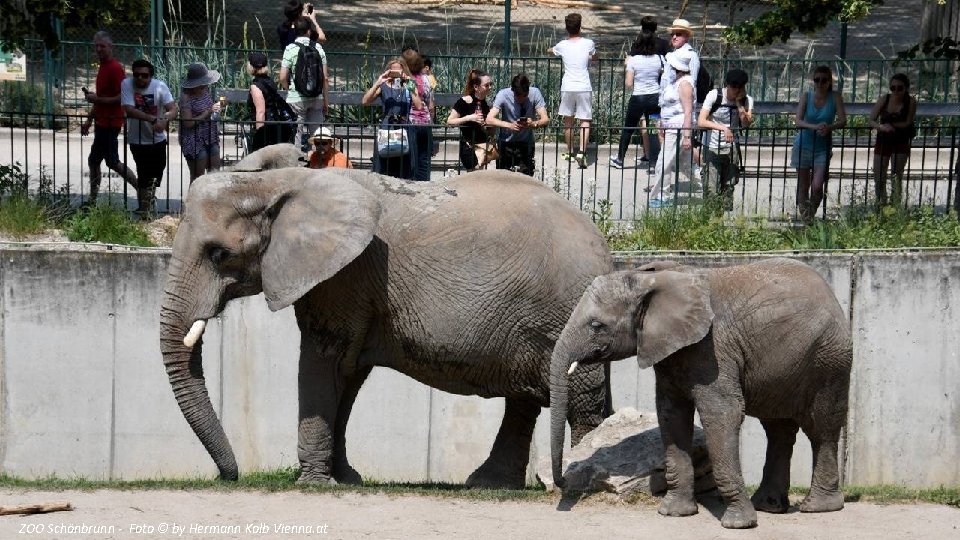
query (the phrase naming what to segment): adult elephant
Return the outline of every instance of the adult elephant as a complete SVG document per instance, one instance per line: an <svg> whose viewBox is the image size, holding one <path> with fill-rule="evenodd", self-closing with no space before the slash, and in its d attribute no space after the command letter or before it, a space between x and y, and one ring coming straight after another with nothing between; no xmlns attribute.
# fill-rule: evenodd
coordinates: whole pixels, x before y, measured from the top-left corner
<svg viewBox="0 0 960 540"><path fill-rule="evenodd" d="M717 484L728 505L721 522L728 529L756 526L756 509L772 512L787 512L791 455L797 431L802 428L812 443L814 464L810 492L799 508L807 513L842 509L837 457L839 434L846 420L852 345L847 319L827 283L808 265L788 259L773 259L746 265L700 271L666 262L598 277L586 290L557 342L551 365L551 435L553 475L562 488L563 423L568 401L568 376L584 366L636 356L641 368L655 366L657 411L664 448L668 490L658 512L676 517L698 513L694 495L694 471L690 455L695 410L700 416ZM769 440L761 484L751 500L746 494L739 458L740 428L745 414L759 418Z"/></svg>
<svg viewBox="0 0 960 540"><path fill-rule="evenodd" d="M350 412L361 385L374 366L389 366L435 388L459 394L507 398L504 417L489 457L466 481L471 486L522 487L531 437L539 411L549 400L548 370L552 348L583 289L596 276L612 270L608 246L591 221L553 191L518 174L500 171L482 172L439 183L412 183L361 171L292 168L257 172L219 172L200 177L191 187L186 211L176 236L161 311L161 347L168 376L180 409L226 479L237 479L238 469L232 449L212 408L203 379L200 338L205 322L222 311L228 300L263 292L272 311L293 305L300 330L298 455L304 483L358 482L360 477L346 459L344 435ZM576 440L601 423L607 394L602 366L587 369L574 380L570 423Z"/></svg>

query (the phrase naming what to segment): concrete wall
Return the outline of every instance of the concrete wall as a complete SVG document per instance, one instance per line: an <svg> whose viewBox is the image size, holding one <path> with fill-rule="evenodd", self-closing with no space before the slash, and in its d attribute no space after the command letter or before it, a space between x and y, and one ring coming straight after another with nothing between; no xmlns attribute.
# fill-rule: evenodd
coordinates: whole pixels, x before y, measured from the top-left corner
<svg viewBox="0 0 960 540"><path fill-rule="evenodd" d="M163 250L52 251L10 248L0 252L0 472L25 477L82 475L91 478L141 478L215 475L215 467L180 414L163 370L158 341L158 309L169 253ZM913 486L960 485L960 364L957 356L960 339L951 331L960 319L960 253L918 253L797 256L822 272L852 320L855 359L849 426L844 449L844 481L853 484L900 483ZM234 301L205 333L204 368L211 399L224 424L243 472L296 465L296 371L299 337L291 308L272 314L261 297ZM486 457L499 425L504 401L451 395L424 386L394 371L376 368L361 391L349 424L347 451L353 465L366 477L387 480L427 480L461 482ZM614 364L614 406L653 410L653 373L628 360ZM761 427L749 418L743 430L742 456L747 483L759 483L765 443ZM808 441L801 436L794 454L793 484L809 482L811 460ZM536 429L531 463L549 454L548 413L545 409ZM703 266L726 265L761 256L670 255ZM620 257L619 264L628 267L655 257Z"/></svg>

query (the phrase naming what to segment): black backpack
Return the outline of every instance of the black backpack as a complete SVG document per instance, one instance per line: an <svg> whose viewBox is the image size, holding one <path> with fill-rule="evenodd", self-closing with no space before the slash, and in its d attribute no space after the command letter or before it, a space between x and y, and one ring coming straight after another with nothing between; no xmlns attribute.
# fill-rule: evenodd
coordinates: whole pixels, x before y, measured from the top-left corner
<svg viewBox="0 0 960 540"><path fill-rule="evenodd" d="M316 47L316 42L311 40L308 46L295 41L294 43L300 48L294 70L293 83L296 90L302 97L316 97L322 94L323 88L323 62L320 53Z"/></svg>
<svg viewBox="0 0 960 540"><path fill-rule="evenodd" d="M264 97L265 105L265 120L277 122L295 122L297 119L297 114L283 98L280 94L273 81L265 80L255 80L254 83L261 91Z"/></svg>
<svg viewBox="0 0 960 540"><path fill-rule="evenodd" d="M698 103L703 103L707 95L714 87L714 83L712 78L701 63L695 83L696 99Z"/></svg>

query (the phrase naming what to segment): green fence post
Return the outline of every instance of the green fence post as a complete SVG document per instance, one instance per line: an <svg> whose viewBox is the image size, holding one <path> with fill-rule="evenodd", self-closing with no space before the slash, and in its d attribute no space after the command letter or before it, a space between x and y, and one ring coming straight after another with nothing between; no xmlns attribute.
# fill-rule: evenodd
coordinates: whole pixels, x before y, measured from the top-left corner
<svg viewBox="0 0 960 540"><path fill-rule="evenodd" d="M511 43L511 0L506 0L504 3L504 30L503 53L503 58L506 59L510 57Z"/></svg>
<svg viewBox="0 0 960 540"><path fill-rule="evenodd" d="M164 42L163 15L163 0L151 0L150 25L150 43L152 48L151 53L155 61L161 53Z"/></svg>
<svg viewBox="0 0 960 540"><path fill-rule="evenodd" d="M44 79L44 102L43 109L46 127L54 127L54 98L55 88L58 87L61 79L61 69L62 65L52 52L44 44L43 53ZM63 28L62 21L58 18L53 18L53 26L58 39L58 43L62 41L63 37ZM62 51L63 46L61 42L60 46Z"/></svg>

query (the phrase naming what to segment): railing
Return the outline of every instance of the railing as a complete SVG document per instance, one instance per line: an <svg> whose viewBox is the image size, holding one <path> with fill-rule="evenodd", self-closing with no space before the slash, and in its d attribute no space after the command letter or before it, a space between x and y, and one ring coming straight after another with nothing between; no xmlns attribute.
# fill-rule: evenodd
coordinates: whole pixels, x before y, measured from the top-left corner
<svg viewBox="0 0 960 540"><path fill-rule="evenodd" d="M551 187L588 213L605 212L613 220L631 221L650 210L650 193L643 190L655 181L652 163L638 161L643 152L635 142L629 146L622 170L611 166L610 157L615 155L622 127L594 126L591 140L610 141L589 144L587 168L564 160L563 128L555 120L548 128L537 130L535 147L536 179ZM89 169L87 161L93 137L81 137L77 130L83 116L56 115L57 130L29 127L39 115L0 112L0 160L17 165L28 177L25 181L32 191L43 189L78 206L89 191ZM732 215L759 216L772 220L788 219L794 216L797 174L789 162L795 129L759 128L744 131L739 139L743 150L743 172L735 189ZM920 128L904 172L902 205L934 204L941 211L957 207L956 175L958 128ZM829 214L846 205L873 201L873 146L876 138L869 129L852 127L835 134L832 158L823 211ZM171 135L164 178L157 195L159 212L177 213L190 182L188 170L181 156L178 133ZM341 148L357 168L371 168L375 124L329 123ZM458 160L458 129L439 125L433 127L439 150L432 158L432 181L463 172ZM677 174L664 180L672 188L671 201L675 207L702 203L704 186L698 175ZM220 154L226 164L237 160L244 154L244 134L249 132L249 121L227 121L221 124ZM129 209L136 208L136 192L117 175L101 164L103 175L101 195ZM121 160L136 168L121 133Z"/></svg>
<svg viewBox="0 0 960 540"><path fill-rule="evenodd" d="M848 102L872 102L885 92L890 76L897 72L905 72L912 82L911 91L922 102L960 102L960 78L953 67L953 62L945 59L905 61L896 66L893 60L869 60L826 58L786 58L765 59L729 59L703 58L702 65L719 84L728 68L738 67L747 71L750 77L748 91L759 102L795 102L808 85L813 67L828 64L835 73L837 87ZM85 106L80 88L93 88L98 63L90 42L64 42L58 59L46 53L41 41L29 41L27 46L28 74L26 83L3 83L0 110L53 114ZM506 87L514 74L525 71L545 95L549 111L557 110L562 69L559 58L544 56L493 58L468 55L438 55L431 55L440 91L456 93L462 89L464 76L472 66L491 72L497 87ZM244 68L249 49L175 46L156 48L141 44L115 44L114 55L127 67L137 58L148 58L156 65L158 79L166 81L175 94L190 62L202 61L223 75L219 88L247 88L250 79ZM328 55L331 89L343 92L365 90L380 73L392 53L379 53L330 51ZM623 88L623 60L619 58L602 58L592 68L594 88L595 119L598 124L613 125L622 122L627 97ZM338 121L357 121L363 119L358 110L349 108ZM279 52L267 50L275 77L279 70ZM940 125L936 119L929 119L933 125Z"/></svg>

